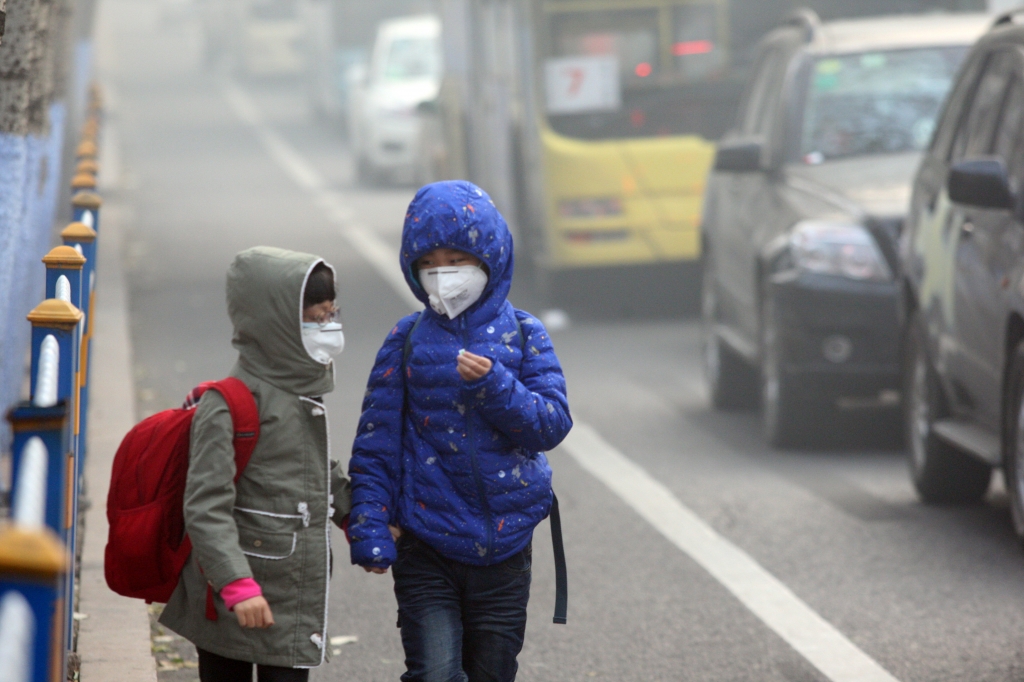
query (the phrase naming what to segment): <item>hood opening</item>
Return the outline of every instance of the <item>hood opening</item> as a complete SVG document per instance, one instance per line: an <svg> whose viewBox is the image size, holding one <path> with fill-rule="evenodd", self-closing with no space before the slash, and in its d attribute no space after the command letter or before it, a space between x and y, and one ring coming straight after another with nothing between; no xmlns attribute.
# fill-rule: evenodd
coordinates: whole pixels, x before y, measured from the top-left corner
<svg viewBox="0 0 1024 682"><path fill-rule="evenodd" d="M290 393L308 396L325 394L333 390L333 368L315 361L306 351L302 338L302 318L303 300L309 276L322 259L315 255L262 246L248 249L237 255L228 270L227 283L228 312L234 328L232 343L239 353L239 363L244 370Z"/></svg>
<svg viewBox="0 0 1024 682"><path fill-rule="evenodd" d="M487 275L488 281L480 299L464 312L470 316L494 314L499 307L505 303L511 284L514 260L512 237L505 220L489 197L482 189L467 181L444 181L426 185L419 190L409 206L404 223L400 258L402 270L413 294L429 308L428 297L420 282L415 264L420 257L437 248L451 248L466 252L478 258Z"/></svg>

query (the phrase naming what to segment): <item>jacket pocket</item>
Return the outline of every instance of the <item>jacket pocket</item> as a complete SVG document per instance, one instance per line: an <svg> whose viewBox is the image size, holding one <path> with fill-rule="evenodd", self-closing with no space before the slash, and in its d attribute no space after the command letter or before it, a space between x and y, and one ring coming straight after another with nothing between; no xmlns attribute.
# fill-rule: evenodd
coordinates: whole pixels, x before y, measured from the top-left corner
<svg viewBox="0 0 1024 682"><path fill-rule="evenodd" d="M239 523L237 524L240 545L244 554L248 556L265 559L276 560L286 559L295 552L297 541L297 532L276 532L263 529L249 527Z"/></svg>
<svg viewBox="0 0 1024 682"><path fill-rule="evenodd" d="M239 536L239 543L244 554L251 557L272 560L281 560L292 556L296 549L298 536L297 529L302 523L302 515L280 514L236 507L236 525Z"/></svg>

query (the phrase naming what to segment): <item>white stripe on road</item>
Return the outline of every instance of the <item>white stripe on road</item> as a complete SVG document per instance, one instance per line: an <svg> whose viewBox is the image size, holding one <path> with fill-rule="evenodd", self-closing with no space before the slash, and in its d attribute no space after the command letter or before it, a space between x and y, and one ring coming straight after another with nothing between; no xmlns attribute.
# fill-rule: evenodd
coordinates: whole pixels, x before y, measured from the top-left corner
<svg viewBox="0 0 1024 682"><path fill-rule="evenodd" d="M423 305L410 290L401 271L397 253L365 226L353 221L353 212L342 195L330 187L320 174L282 137L266 124L260 111L248 95L233 83L225 86L225 97L238 117L252 128L267 152L296 184L310 193L315 203L322 208L329 219L339 227L342 235L359 254L372 265L398 295L415 310L423 309Z"/></svg>
<svg viewBox="0 0 1024 682"><path fill-rule="evenodd" d="M893 682L897 680L745 552L712 529L659 482L607 442L591 427L577 421L562 447L578 464L609 488L673 544L693 559L763 622L832 682ZM227 85L225 96L241 120L250 125L270 156L301 187L309 191L313 199L339 227L351 246L376 269L392 289L416 311L423 307L408 288L393 249L369 229L352 223L352 212L341 195L329 188L321 176L297 151L267 125L252 100L235 85Z"/></svg>
<svg viewBox="0 0 1024 682"><path fill-rule="evenodd" d="M674 496L670 490L607 442L591 426L577 422L562 446L580 466L608 487L665 537L699 564L769 627L828 678L836 682L897 682L895 678L813 610L787 587L742 550L719 534Z"/></svg>

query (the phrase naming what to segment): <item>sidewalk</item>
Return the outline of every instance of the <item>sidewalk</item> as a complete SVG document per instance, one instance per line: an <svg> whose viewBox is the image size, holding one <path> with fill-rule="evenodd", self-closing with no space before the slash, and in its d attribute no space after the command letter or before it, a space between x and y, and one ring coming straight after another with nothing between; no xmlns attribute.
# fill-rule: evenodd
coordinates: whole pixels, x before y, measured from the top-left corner
<svg viewBox="0 0 1024 682"><path fill-rule="evenodd" d="M102 210L98 260L95 332L90 382L91 402L85 477L86 493L92 506L85 514L79 610L88 617L81 622L78 649L81 659L81 679L87 682L157 682L155 660L151 652L150 629L145 602L119 596L109 590L104 579L103 560L108 527L105 507L113 458L122 437L135 424L135 401L126 287L122 265L122 237L126 208L109 197Z"/></svg>

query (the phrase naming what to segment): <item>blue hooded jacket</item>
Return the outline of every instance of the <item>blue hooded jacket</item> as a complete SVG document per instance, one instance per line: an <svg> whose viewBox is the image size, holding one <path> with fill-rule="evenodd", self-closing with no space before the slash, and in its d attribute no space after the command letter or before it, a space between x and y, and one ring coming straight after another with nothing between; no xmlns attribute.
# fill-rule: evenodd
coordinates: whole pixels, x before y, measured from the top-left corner
<svg viewBox="0 0 1024 682"><path fill-rule="evenodd" d="M468 181L452 181L423 186L411 203L404 224L400 262L409 285L420 301L429 302L413 267L418 258L437 248L452 248L476 255L487 267L490 277L480 299L453 321L429 308L400 320L384 342L371 373L349 467L354 490L349 529L352 564L386 567L396 561L396 548L386 525L395 523L446 557L467 564L484 566L502 562L526 547L537 524L548 515L552 501L551 471L544 452L559 445L571 428L564 376L544 325L507 302L513 271L513 242L506 223L486 193ZM456 358L460 348L491 359L492 370L478 381L465 382L456 371ZM409 357L405 359L406 338L412 332ZM517 339L520 328L526 340Z"/></svg>

